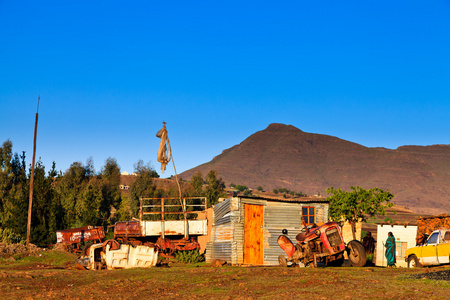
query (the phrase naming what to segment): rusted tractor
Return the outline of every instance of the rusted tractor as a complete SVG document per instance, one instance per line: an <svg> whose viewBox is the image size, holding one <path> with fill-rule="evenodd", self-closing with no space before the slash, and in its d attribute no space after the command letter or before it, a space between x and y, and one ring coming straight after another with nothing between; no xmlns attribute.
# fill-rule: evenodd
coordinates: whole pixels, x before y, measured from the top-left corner
<svg viewBox="0 0 450 300"><path fill-rule="evenodd" d="M285 267L292 265L307 266L329 265L340 266L344 263L344 252L346 251L351 265L357 267L363 267L366 263L366 254L363 246L358 240L352 240L346 246L343 240L340 225L335 222L329 222L319 227L314 227L309 229L305 226L305 232L301 232L296 236L297 244L293 244L290 239L286 236L287 230L283 229L283 235L279 235L278 242L279 246L286 252L287 258L281 254L279 257L279 265Z"/></svg>

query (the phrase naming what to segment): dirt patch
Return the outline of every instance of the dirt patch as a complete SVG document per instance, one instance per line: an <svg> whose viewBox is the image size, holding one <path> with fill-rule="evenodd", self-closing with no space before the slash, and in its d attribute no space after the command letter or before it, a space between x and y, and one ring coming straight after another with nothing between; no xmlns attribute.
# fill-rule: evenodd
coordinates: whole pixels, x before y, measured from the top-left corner
<svg viewBox="0 0 450 300"><path fill-rule="evenodd" d="M430 272L422 274L411 275L410 277L412 278L419 279L424 279L441 280L450 281L450 270L444 270L442 271Z"/></svg>

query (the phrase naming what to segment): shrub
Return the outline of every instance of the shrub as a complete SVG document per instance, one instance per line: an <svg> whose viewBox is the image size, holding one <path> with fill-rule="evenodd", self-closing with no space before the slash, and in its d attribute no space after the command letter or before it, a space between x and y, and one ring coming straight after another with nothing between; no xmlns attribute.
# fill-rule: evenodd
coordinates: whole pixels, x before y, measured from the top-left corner
<svg viewBox="0 0 450 300"><path fill-rule="evenodd" d="M252 193L249 189L245 189L243 193L244 196L248 196L252 195Z"/></svg>
<svg viewBox="0 0 450 300"><path fill-rule="evenodd" d="M248 187L244 185L237 185L236 184L235 189L242 192L243 191L247 189L248 189Z"/></svg>
<svg viewBox="0 0 450 300"><path fill-rule="evenodd" d="M21 244L25 244L25 241L22 237L22 236L16 233L12 230L10 228L6 228L4 229L0 228L0 241L6 244L16 244L20 243Z"/></svg>
<svg viewBox="0 0 450 300"><path fill-rule="evenodd" d="M183 263L196 263L204 261L204 256L197 250L194 250L190 251L177 251L175 254L175 256L178 262Z"/></svg>

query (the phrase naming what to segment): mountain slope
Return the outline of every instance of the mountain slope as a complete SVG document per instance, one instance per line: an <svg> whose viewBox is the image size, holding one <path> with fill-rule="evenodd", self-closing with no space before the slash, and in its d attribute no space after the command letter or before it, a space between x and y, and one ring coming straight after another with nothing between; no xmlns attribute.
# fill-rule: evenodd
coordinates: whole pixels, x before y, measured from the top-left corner
<svg viewBox="0 0 450 300"><path fill-rule="evenodd" d="M182 173L180 177L188 179L198 170L204 175L212 169L217 171L227 184L234 183L248 186L254 188L260 185L267 190L275 188L285 188L309 194L325 193L326 188L331 187L347 189L351 186L360 186L366 188L378 187L384 189L388 188L395 195L394 202L408 207L420 213L448 213L450 201L450 145L416 146L404 146L394 150L382 148L369 148L331 136L318 134L306 133L290 125L271 124L264 130L257 132L249 137L240 144L226 150L209 162Z"/></svg>

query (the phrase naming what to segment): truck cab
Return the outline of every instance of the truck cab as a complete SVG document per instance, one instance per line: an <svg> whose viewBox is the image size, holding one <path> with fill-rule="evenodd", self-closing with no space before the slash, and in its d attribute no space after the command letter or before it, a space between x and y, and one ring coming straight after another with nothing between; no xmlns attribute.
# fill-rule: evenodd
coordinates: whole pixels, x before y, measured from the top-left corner
<svg viewBox="0 0 450 300"><path fill-rule="evenodd" d="M408 249L406 253L406 261L409 268L425 266L437 265L442 264L446 264L450 263L450 229L440 229L432 232L426 241L426 242L421 245Z"/></svg>

